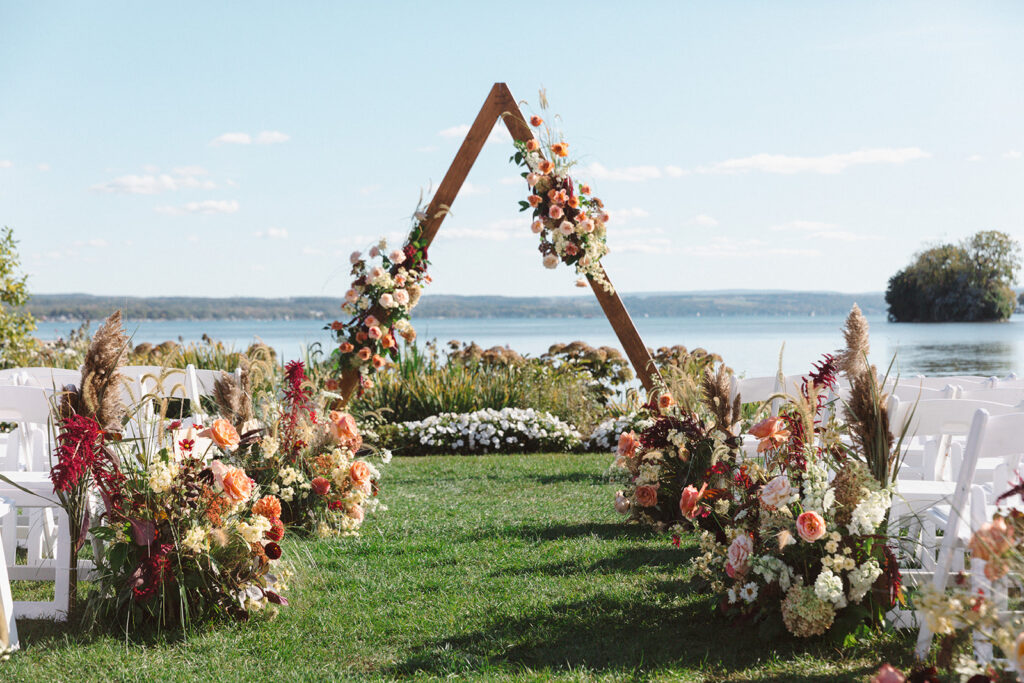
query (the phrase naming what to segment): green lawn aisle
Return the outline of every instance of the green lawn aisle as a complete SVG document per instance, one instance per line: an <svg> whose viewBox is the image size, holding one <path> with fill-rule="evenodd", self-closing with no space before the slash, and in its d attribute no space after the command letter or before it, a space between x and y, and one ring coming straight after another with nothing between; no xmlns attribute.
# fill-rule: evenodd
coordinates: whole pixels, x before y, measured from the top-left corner
<svg viewBox="0 0 1024 683"><path fill-rule="evenodd" d="M710 598L691 591L684 565L688 553L671 548L668 538L622 524L611 508L611 491L601 475L611 458L604 455L509 456L396 458L387 470L383 488L389 511L371 520L362 538L327 542L289 540L285 551L300 565L289 598L293 603L271 624L219 625L180 641L130 643L111 635L88 636L41 622L20 622L24 650L0 665L0 681L169 680L386 680L395 678L501 680L861 681L884 659L912 650L908 639L885 639L844 652L827 644L812 646L785 637L773 643L762 642L754 628L732 626L711 612Z"/></svg>

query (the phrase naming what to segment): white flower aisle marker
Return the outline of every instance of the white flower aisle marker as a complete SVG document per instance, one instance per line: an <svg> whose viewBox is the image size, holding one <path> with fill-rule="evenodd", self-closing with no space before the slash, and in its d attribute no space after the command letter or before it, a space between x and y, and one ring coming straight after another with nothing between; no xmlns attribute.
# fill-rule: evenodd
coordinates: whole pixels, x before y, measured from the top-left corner
<svg viewBox="0 0 1024 683"><path fill-rule="evenodd" d="M425 275L426 253L498 119L505 124L517 147L515 161L528 164L535 181L531 186L550 184L554 197L543 196L536 206L543 204L549 218L540 221L546 267L555 267L558 260L573 266L590 285L645 389L652 391L661 383L659 374L647 349L600 262L607 249L604 240L604 227L607 217L599 200L589 197L589 187L576 188L568 176L567 144L560 140L538 141L505 83L495 83L427 208L417 212L413 230L404 248L417 257L416 266L423 264L422 282L430 282ZM364 281L359 287L369 287L376 300L363 309L359 291L350 292L346 298L356 324L335 323L333 327L339 334L339 349L342 378L339 392L347 401L358 388L368 386L368 375L385 364L384 355L396 355L394 335L413 336L406 328L410 306L397 301L393 280L408 255L395 251L395 257L385 256L381 265L358 274ZM354 269L367 265L360 254L353 254ZM403 324L386 329L380 324L385 317ZM561 219L552 227L547 225L555 214ZM542 152L545 147L553 157L551 161L545 159ZM402 279L411 279L407 272Z"/></svg>

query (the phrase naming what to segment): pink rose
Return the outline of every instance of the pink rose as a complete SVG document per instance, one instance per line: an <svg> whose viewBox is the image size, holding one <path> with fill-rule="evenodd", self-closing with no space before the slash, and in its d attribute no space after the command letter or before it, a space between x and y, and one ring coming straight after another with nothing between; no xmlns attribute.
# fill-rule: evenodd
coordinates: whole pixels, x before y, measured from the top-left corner
<svg viewBox="0 0 1024 683"><path fill-rule="evenodd" d="M805 542L812 543L823 537L826 532L825 520L816 512L812 511L807 511L798 516L796 524L798 534Z"/></svg>
<svg viewBox="0 0 1024 683"><path fill-rule="evenodd" d="M629 513L631 508L631 502L624 496L622 491L618 491L615 498L614 507L617 512L624 515Z"/></svg>
<svg viewBox="0 0 1024 683"><path fill-rule="evenodd" d="M379 251L378 247L374 246L369 250L369 254L371 258L375 258L379 255L380 251Z"/></svg>
<svg viewBox="0 0 1024 683"><path fill-rule="evenodd" d="M617 455L624 457L630 458L634 456L641 442L634 431L629 432L624 432L620 435L617 448Z"/></svg>
<svg viewBox="0 0 1024 683"><path fill-rule="evenodd" d="M534 187L539 180L541 176L536 173L531 172L527 174L526 179L529 187Z"/></svg>
<svg viewBox="0 0 1024 683"><path fill-rule="evenodd" d="M358 251L354 251L350 256L350 263L354 265L360 261L361 257L361 253Z"/></svg>
<svg viewBox="0 0 1024 683"><path fill-rule="evenodd" d="M404 287L406 282L406 278L404 274L400 273L394 276L394 280L396 287Z"/></svg>
<svg viewBox="0 0 1024 683"><path fill-rule="evenodd" d="M593 221L589 219L585 219L578 224L583 233L592 233L595 227Z"/></svg>
<svg viewBox="0 0 1024 683"><path fill-rule="evenodd" d="M377 326L379 326L380 322L375 316L369 315L364 319L364 324L367 328Z"/></svg>
<svg viewBox="0 0 1024 683"><path fill-rule="evenodd" d="M905 683L907 679L899 670L892 667L889 663L885 663L880 667L875 676L871 678L869 683Z"/></svg>
<svg viewBox="0 0 1024 683"><path fill-rule="evenodd" d="M743 575L747 573L749 560L754 548L753 539L749 534L741 534L734 539L727 551L727 573L730 566L736 575Z"/></svg>
<svg viewBox="0 0 1024 683"><path fill-rule="evenodd" d="M544 228L542 220L534 220L531 226L531 229L534 234L540 234Z"/></svg>
<svg viewBox="0 0 1024 683"><path fill-rule="evenodd" d="M383 277L386 274L383 268L379 266L375 266L372 270L370 274L370 280L376 280Z"/></svg>
<svg viewBox="0 0 1024 683"><path fill-rule="evenodd" d="M380 328L375 326L369 328L368 335L370 339L377 340L381 338L382 332Z"/></svg>
<svg viewBox="0 0 1024 683"><path fill-rule="evenodd" d="M349 289L345 295L345 300L350 303L355 303L359 298L359 294L353 289Z"/></svg>
<svg viewBox="0 0 1024 683"><path fill-rule="evenodd" d="M705 492L708 484L704 483L699 491L693 485L688 485L682 492L680 503L680 509L683 515L688 519L693 520L696 515L698 503Z"/></svg>
<svg viewBox="0 0 1024 683"><path fill-rule="evenodd" d="M385 293L381 295L379 301L381 306L385 308L392 308L395 304L394 297L389 293Z"/></svg>
<svg viewBox="0 0 1024 683"><path fill-rule="evenodd" d="M657 505L658 499L657 493L658 489L658 485L641 485L636 488L635 493L636 503L642 507L653 507Z"/></svg>
<svg viewBox="0 0 1024 683"><path fill-rule="evenodd" d="M575 226L571 222L567 220L563 220L559 225L559 230L563 235L567 236L572 234L575 230Z"/></svg>
<svg viewBox="0 0 1024 683"><path fill-rule="evenodd" d="M363 508L359 505L354 505L348 512L348 516L355 520L357 523L361 523L364 519L365 515Z"/></svg>
<svg viewBox="0 0 1024 683"><path fill-rule="evenodd" d="M784 474L776 477L763 486L760 492L760 502L763 507L771 509L777 509L785 506L788 502L793 492L792 488L788 479Z"/></svg>
<svg viewBox="0 0 1024 683"><path fill-rule="evenodd" d="M400 306L404 306L408 305L410 299L408 291L405 289L396 289L394 292L394 299L396 303Z"/></svg>
<svg viewBox="0 0 1024 683"><path fill-rule="evenodd" d="M549 210L549 218L556 220L561 219L564 214L562 207L557 205L552 205Z"/></svg>
<svg viewBox="0 0 1024 683"><path fill-rule="evenodd" d="M392 251L389 255L389 259L392 263L396 264L400 264L405 261L406 257L403 251L397 249Z"/></svg>

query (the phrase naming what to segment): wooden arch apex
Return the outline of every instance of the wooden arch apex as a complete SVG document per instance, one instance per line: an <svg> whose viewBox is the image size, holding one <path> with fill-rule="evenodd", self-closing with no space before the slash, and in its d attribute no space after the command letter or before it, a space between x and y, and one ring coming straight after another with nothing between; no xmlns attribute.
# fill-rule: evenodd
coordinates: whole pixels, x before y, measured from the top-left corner
<svg viewBox="0 0 1024 683"><path fill-rule="evenodd" d="M498 119L502 120L514 140L527 141L534 137L516 101L505 83L495 83L426 210L427 219L423 223L423 238L429 247L435 237L450 208ZM592 279L588 278L593 291L645 389L652 390L660 379L660 375L629 314L617 293L610 293ZM358 376L343 378L342 394L347 398L356 387Z"/></svg>

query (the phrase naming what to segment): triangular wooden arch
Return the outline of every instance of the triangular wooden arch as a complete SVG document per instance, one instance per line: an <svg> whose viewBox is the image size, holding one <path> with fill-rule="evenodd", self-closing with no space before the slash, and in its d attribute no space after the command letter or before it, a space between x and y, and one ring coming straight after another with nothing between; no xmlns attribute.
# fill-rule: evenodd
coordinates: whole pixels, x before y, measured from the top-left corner
<svg viewBox="0 0 1024 683"><path fill-rule="evenodd" d="M512 137L518 141L528 141L534 137L516 101L505 83L495 83L425 212L427 217L423 224L422 237L429 247L498 119L503 121ZM599 284L588 278L590 285L645 389L652 390L661 376L617 292L610 293ZM347 383L354 390L354 379Z"/></svg>

